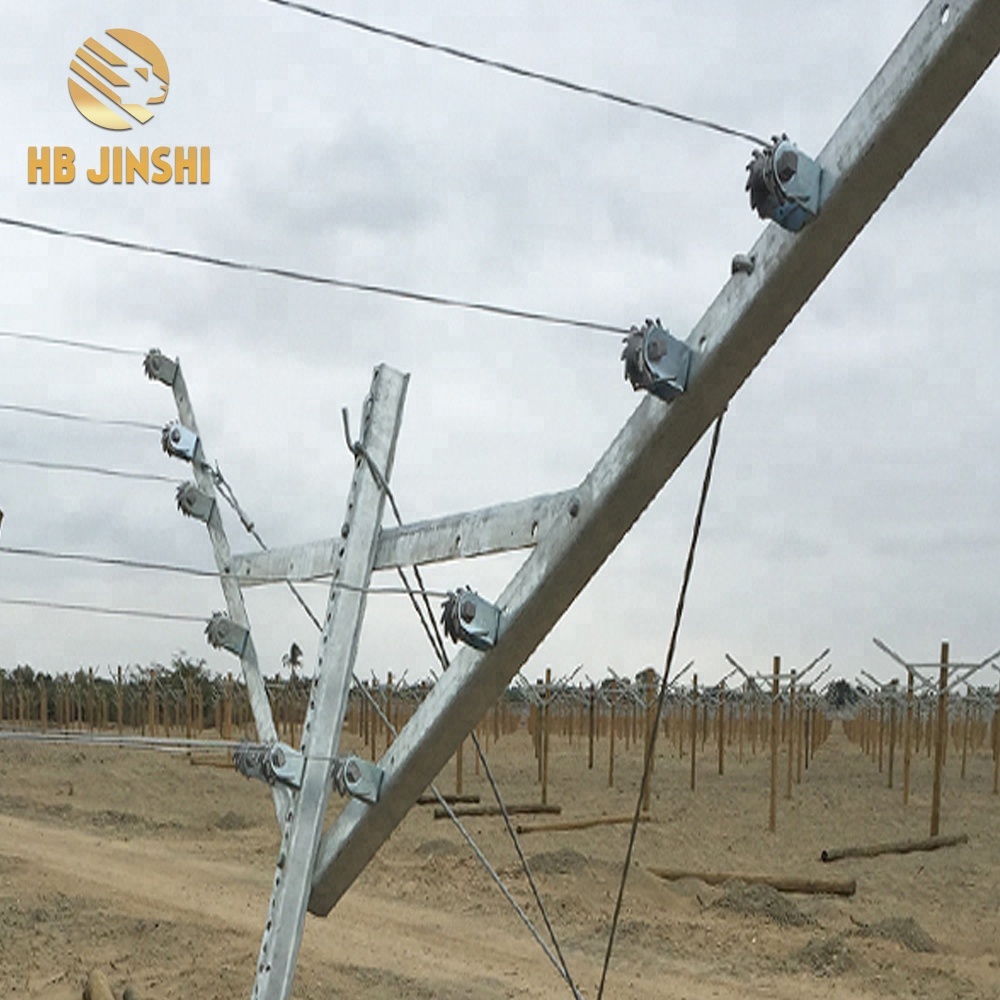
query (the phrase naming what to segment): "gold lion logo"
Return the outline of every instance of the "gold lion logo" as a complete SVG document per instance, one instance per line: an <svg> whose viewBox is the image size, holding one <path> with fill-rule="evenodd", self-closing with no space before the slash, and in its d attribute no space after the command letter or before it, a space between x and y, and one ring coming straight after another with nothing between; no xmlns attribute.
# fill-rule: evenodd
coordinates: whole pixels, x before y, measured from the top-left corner
<svg viewBox="0 0 1000 1000"><path fill-rule="evenodd" d="M89 38L77 51L70 64L71 74L68 79L69 92L75 106L90 122L105 129L130 130L136 122L144 124L155 115L150 106L164 103L169 87L169 72L165 58L155 43L137 31L121 28L106 30L107 35L139 60L137 66L93 38ZM131 69L145 84L122 75Z"/></svg>

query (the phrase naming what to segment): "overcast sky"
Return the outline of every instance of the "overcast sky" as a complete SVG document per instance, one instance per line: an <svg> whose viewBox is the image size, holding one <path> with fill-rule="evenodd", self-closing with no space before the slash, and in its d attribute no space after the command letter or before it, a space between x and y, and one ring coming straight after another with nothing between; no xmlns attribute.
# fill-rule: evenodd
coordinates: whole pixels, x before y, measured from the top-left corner
<svg viewBox="0 0 1000 1000"><path fill-rule="evenodd" d="M732 255L748 250L762 230L743 189L750 144L458 61L257 1L72 3L45 0L8 11L0 90L0 215L231 258L626 326L654 315L684 338L727 279ZM951 640L953 660L979 660L1000 647L1000 470L998 201L993 158L1000 145L1000 77L989 71L733 401L726 421L677 657L711 681L726 672L725 653L762 672L774 654L799 667L829 645L834 677L894 671L870 641L876 634L914 661L936 660L941 639ZM218 463L270 546L310 541L339 530L352 466L339 425L342 405L356 418L378 361L412 373L393 486L405 519L414 520L570 487L583 478L640 400L624 380L615 336L396 301L82 244L0 226L2 329L161 351L181 359L209 457ZM322 0L327 9L767 135L784 130L808 153L821 148L920 11L919 0L842 0L811 19L794 0L697 5L642 1L390 3ZM703 440L524 669L529 676L662 667L707 449ZM172 485L0 466L1 544L212 567L204 529L176 512ZM237 662L205 645L202 626L0 606L0 666L55 671L167 660L180 649L226 671ZM141 358L85 352L0 338L0 402L161 424L175 416L169 390L142 377ZM76 46L114 26L139 30L158 44L170 67L170 93L151 121L126 133L99 130L72 106L66 80ZM207 615L224 605L214 581L0 555L0 596ZM80 463L187 478L186 469L161 453L157 433L0 412L0 458ZM210 185L91 185L81 176L105 144L211 146ZM435 662L406 598L371 597L357 673L425 675ZM317 635L286 590L247 594L262 666L270 674L294 639L313 661ZM445 589L466 583L495 598L524 554L428 568L426 583ZM81 174L72 185L28 185L27 147L72 145ZM254 544L229 520L234 551ZM305 588L318 612L327 592Z"/></svg>

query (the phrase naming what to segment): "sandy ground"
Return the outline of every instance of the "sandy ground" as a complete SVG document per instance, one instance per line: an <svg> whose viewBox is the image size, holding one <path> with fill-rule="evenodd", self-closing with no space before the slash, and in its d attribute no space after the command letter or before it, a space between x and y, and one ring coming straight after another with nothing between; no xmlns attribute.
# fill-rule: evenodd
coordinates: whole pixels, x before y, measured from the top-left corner
<svg viewBox="0 0 1000 1000"><path fill-rule="evenodd" d="M971 759L963 782L953 752L946 775L942 833L968 832L969 844L927 853L820 864L820 849L928 835L930 805L929 761L917 759L910 806L836 726L789 801L780 797L777 834L767 833L769 763L763 755L737 762L734 747L721 778L710 750L700 760L698 791L688 788L689 764L668 747L657 763L652 823L642 825L605 996L647 998L1000 998L1000 797L992 795L992 762L984 750ZM88 969L104 970L118 998L129 985L138 1000L222 1000L249 995L272 875L278 833L267 788L224 769L191 765L186 757L131 750L0 743L0 996L44 1000L78 1000ZM298 998L557 998L571 995L448 821L434 821L430 807L417 807L328 919L308 918L294 994ZM524 835L523 841L570 968L584 996L595 997L628 828L606 827L586 831ZM549 797L568 819L630 812L638 780L638 755L619 744L615 789L607 786L607 741L598 744L598 764L588 772L585 745L553 739ZM785 895L733 885L715 888L693 879L668 884L647 873L647 866L858 880L855 897ZM538 801L530 739L522 731L493 746L489 756L508 801ZM472 819L468 827L534 920L538 916L499 819ZM465 792L489 793L466 752ZM440 779L443 790L454 789L453 765Z"/></svg>

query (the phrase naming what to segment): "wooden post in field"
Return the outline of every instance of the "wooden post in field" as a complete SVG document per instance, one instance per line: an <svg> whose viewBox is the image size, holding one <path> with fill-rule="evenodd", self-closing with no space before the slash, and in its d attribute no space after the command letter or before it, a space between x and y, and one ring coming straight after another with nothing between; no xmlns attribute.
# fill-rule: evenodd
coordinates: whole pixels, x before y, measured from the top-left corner
<svg viewBox="0 0 1000 1000"><path fill-rule="evenodd" d="M696 761L698 721L698 697L697 674L695 673L692 680L691 713L691 748L690 787L693 792L696 787Z"/></svg>
<svg viewBox="0 0 1000 1000"><path fill-rule="evenodd" d="M889 743L888 756L888 788L893 790L894 784L894 771L895 749L897 738L897 704L896 695L897 681L894 679L892 683L890 709Z"/></svg>
<svg viewBox="0 0 1000 1000"><path fill-rule="evenodd" d="M993 717L993 743L992 741L994 766L993 779L993 794L1000 794L1000 688L998 688L997 701Z"/></svg>
<svg viewBox="0 0 1000 1000"><path fill-rule="evenodd" d="M533 747L537 769L537 780L540 785L543 777L542 742L542 704L544 697L542 679L537 679L536 684L536 699L530 707L529 722L533 739Z"/></svg>
<svg viewBox="0 0 1000 1000"><path fill-rule="evenodd" d="M369 701L366 695L367 691L367 682L362 682L361 687L360 707L361 711L361 717L360 722L362 743L363 747L368 745L370 736L371 712Z"/></svg>
<svg viewBox="0 0 1000 1000"><path fill-rule="evenodd" d="M119 735L123 735L123 699L122 668L120 663L117 668L116 693L117 729Z"/></svg>
<svg viewBox="0 0 1000 1000"><path fill-rule="evenodd" d="M969 740L970 718L970 709L971 705L970 700L967 695L965 701L962 725L962 757L960 777L963 781L966 777L966 769Z"/></svg>
<svg viewBox="0 0 1000 1000"><path fill-rule="evenodd" d="M884 723L885 709L884 700L880 698L879 702L878 723L878 770L879 774L883 774L884 729Z"/></svg>
<svg viewBox="0 0 1000 1000"><path fill-rule="evenodd" d="M907 688L907 704L904 728L904 777L903 802L904 806L908 805L910 789L911 767L911 739L913 723L914 678L912 671L908 671Z"/></svg>
<svg viewBox="0 0 1000 1000"><path fill-rule="evenodd" d="M771 694L770 753L770 776L769 831L773 833L776 829L777 789L778 777L778 746L780 722L779 686L780 656L775 656L773 660L773 670Z"/></svg>
<svg viewBox="0 0 1000 1000"><path fill-rule="evenodd" d="M738 761L741 765L743 761L744 736L745 714L746 697L748 681L744 681L743 687L740 693L739 704L738 731Z"/></svg>
<svg viewBox="0 0 1000 1000"><path fill-rule="evenodd" d="M592 771L594 763L595 714L595 687L591 682L588 695L588 769Z"/></svg>
<svg viewBox="0 0 1000 1000"><path fill-rule="evenodd" d="M47 731L48 711L48 706L46 682L44 677L39 677L40 727L43 733Z"/></svg>
<svg viewBox="0 0 1000 1000"><path fill-rule="evenodd" d="M948 712L945 719L945 738L943 742L942 755L942 768L947 767L949 738L950 724L950 697L947 702Z"/></svg>
<svg viewBox="0 0 1000 1000"><path fill-rule="evenodd" d="M609 711L609 759L608 782L609 787L614 787L614 767L616 724L617 682L613 682L610 691L611 693Z"/></svg>
<svg viewBox="0 0 1000 1000"><path fill-rule="evenodd" d="M808 731L806 722L809 710L800 691L796 710L795 743L796 753L796 775L795 784L800 785L802 781L803 765L803 758L805 735Z"/></svg>
<svg viewBox="0 0 1000 1000"><path fill-rule="evenodd" d="M942 776L945 748L948 732L948 696L947 691L949 648L948 642L941 642L941 664L939 676L939 689L937 711L937 735L935 745L930 836L939 835L942 782Z"/></svg>
<svg viewBox="0 0 1000 1000"><path fill-rule="evenodd" d="M785 798L790 800L792 796L794 749L794 744L796 727L796 712L795 708L796 688L796 672L793 668L791 672L787 718L787 762Z"/></svg>
<svg viewBox="0 0 1000 1000"><path fill-rule="evenodd" d="M233 674L229 671L224 686L223 715L223 740L232 740L233 712Z"/></svg>
<svg viewBox="0 0 1000 1000"><path fill-rule="evenodd" d="M802 725L802 734L803 750L805 754L805 769L809 771L809 761L812 757L813 741L816 737L815 727L816 715L816 706L813 702L811 691L806 700L806 710ZM802 783L802 775L799 773L799 783Z"/></svg>
<svg viewBox="0 0 1000 1000"><path fill-rule="evenodd" d="M724 678L720 683L718 689L718 710L717 708L719 730L718 731L718 775L724 776L724 758L726 711L725 682Z"/></svg>
<svg viewBox="0 0 1000 1000"><path fill-rule="evenodd" d="M156 737L156 732L157 699L156 688L156 669L151 667L149 681L148 704L148 724L151 737Z"/></svg>
<svg viewBox="0 0 1000 1000"><path fill-rule="evenodd" d="M541 799L542 804L547 804L548 775L549 765L550 719L551 685L551 668L547 667L545 674L544 699L542 713L542 776Z"/></svg>
<svg viewBox="0 0 1000 1000"><path fill-rule="evenodd" d="M654 674L651 668L646 672L645 683L645 738L643 746L643 752L640 759L644 760L653 737L653 732L655 712L654 700L655 696ZM649 763L649 771L643 792L642 810L648 814L651 804L651 790L655 760L651 757Z"/></svg>
<svg viewBox="0 0 1000 1000"><path fill-rule="evenodd" d="M392 724L393 675L391 671L387 672L386 691L385 724L386 742L386 748L390 747L393 741Z"/></svg>

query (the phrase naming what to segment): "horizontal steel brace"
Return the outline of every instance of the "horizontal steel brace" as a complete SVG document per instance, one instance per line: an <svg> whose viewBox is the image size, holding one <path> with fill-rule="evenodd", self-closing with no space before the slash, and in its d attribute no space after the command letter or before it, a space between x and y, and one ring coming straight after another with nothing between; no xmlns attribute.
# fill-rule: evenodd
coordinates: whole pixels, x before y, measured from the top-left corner
<svg viewBox="0 0 1000 1000"><path fill-rule="evenodd" d="M532 547L562 518L571 518L575 491L566 491L395 527L382 528L376 553L375 570L426 564ZM344 543L339 537L261 552L233 555L230 572L245 587L286 581L303 582L329 576L337 564Z"/></svg>
<svg viewBox="0 0 1000 1000"><path fill-rule="evenodd" d="M757 263L752 275L738 273L729 280L686 341L695 351L687 392L669 406L651 396L644 399L580 487L578 516L557 526L539 543L498 600L503 616L498 644L483 654L464 647L380 761L386 775L377 805L348 802L323 839L317 858L309 908L319 915L330 911L513 677L717 417L995 57L1000 46L1000 4L995 0L954 0L947 5L948 17L943 18L941 2L929 3L817 159L829 175L829 193L820 216L797 235L770 224L752 249Z"/></svg>

